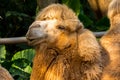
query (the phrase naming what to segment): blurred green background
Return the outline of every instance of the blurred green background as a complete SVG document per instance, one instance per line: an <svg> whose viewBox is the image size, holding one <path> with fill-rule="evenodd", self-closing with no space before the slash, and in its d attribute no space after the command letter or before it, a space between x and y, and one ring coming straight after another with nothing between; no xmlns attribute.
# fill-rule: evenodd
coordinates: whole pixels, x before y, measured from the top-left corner
<svg viewBox="0 0 120 80"><path fill-rule="evenodd" d="M30 24L33 22L37 12L39 11L39 8L37 4L37 0L0 0L0 38L3 38L8 37L6 38L13 37L18 37L25 36L26 33ZM32 68L32 61L35 52L33 48L24 43L21 44L1 45L0 46L0 64L4 67L11 73L15 80L29 80L29 78ZM106 31L109 27L109 21L107 17L105 16L98 19L97 18L93 10L91 9L89 4L88 4L87 0L58 0L59 3L63 4L63 3L65 4L74 10L80 20L83 22L84 26L92 31L96 31L97 32L102 31Z"/></svg>

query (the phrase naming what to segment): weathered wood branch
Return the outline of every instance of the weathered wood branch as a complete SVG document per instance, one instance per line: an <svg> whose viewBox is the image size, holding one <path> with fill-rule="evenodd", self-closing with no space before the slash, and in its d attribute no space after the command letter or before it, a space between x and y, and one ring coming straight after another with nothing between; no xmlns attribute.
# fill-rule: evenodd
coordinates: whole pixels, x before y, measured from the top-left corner
<svg viewBox="0 0 120 80"><path fill-rule="evenodd" d="M23 43L27 43L26 37L15 37L13 38L0 38L0 44L14 44Z"/></svg>
<svg viewBox="0 0 120 80"><path fill-rule="evenodd" d="M105 33L105 31L101 32L94 32L95 36L98 38L102 37Z"/></svg>
<svg viewBox="0 0 120 80"><path fill-rule="evenodd" d="M0 44L14 44L27 43L27 41L25 37L16 37L14 38L0 38ZM94 32L95 36L98 38L102 37L101 36L105 34L105 32Z"/></svg>

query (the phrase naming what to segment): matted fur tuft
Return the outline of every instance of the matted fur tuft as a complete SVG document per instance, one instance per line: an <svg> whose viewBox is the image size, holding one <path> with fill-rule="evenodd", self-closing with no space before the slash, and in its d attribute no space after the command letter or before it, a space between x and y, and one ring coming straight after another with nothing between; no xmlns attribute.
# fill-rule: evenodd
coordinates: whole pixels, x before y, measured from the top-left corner
<svg viewBox="0 0 120 80"><path fill-rule="evenodd" d="M109 3L108 12L108 18L110 19L117 15L118 14L120 14L120 0L112 0L110 4Z"/></svg>
<svg viewBox="0 0 120 80"><path fill-rule="evenodd" d="M120 61L119 63L120 55L120 0L112 0L112 1L109 6L108 12L108 16L110 20L110 27L106 34L102 37L100 41L102 46L103 46L108 53L109 57L110 57L110 61L106 68L105 69L103 73L103 75L102 80L120 80Z"/></svg>

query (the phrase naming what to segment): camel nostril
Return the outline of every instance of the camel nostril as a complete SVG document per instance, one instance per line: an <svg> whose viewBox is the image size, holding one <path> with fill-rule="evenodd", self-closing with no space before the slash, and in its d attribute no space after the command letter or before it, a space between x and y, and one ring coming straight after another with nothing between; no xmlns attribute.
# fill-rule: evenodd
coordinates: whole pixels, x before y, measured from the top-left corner
<svg viewBox="0 0 120 80"><path fill-rule="evenodd" d="M31 28L40 28L42 26L39 24L34 24L29 27Z"/></svg>

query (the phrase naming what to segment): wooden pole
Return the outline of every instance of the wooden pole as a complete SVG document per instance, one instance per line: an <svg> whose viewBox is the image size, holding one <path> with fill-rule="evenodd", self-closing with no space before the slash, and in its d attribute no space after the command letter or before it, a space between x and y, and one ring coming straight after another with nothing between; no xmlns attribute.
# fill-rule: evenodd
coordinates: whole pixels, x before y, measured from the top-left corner
<svg viewBox="0 0 120 80"><path fill-rule="evenodd" d="M14 44L27 43L26 37L16 37L12 38L0 38L0 44ZM95 36L98 38L99 38L105 34L105 32L94 32Z"/></svg>
<svg viewBox="0 0 120 80"><path fill-rule="evenodd" d="M27 43L26 37L17 37L13 38L0 38L0 44L14 44Z"/></svg>

